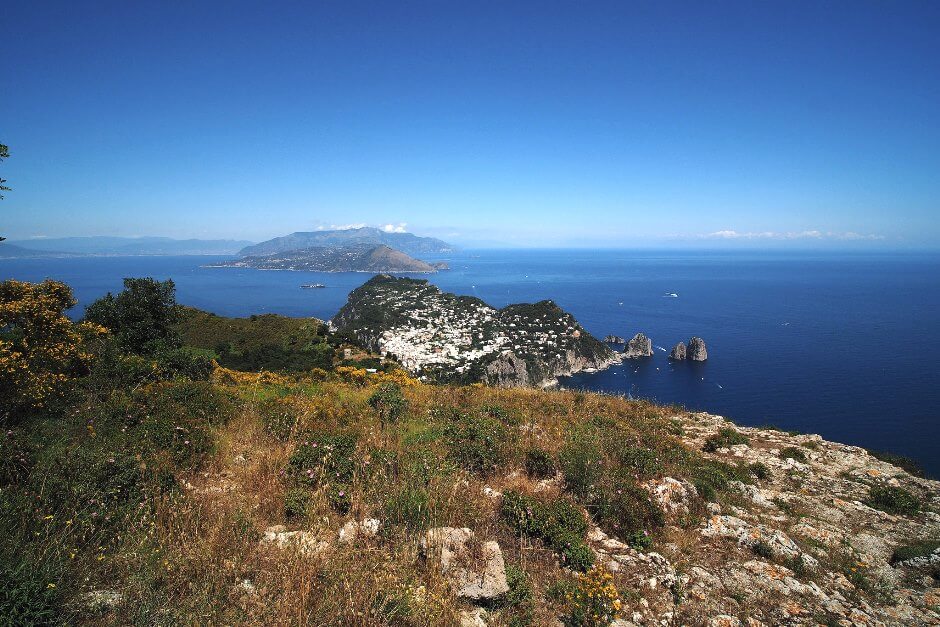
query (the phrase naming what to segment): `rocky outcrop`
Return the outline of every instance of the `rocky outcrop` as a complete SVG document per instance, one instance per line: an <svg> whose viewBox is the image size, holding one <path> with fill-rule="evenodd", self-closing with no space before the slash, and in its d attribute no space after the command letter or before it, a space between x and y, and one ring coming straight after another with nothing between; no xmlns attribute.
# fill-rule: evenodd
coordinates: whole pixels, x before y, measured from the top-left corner
<svg viewBox="0 0 940 627"><path fill-rule="evenodd" d="M692 337L689 342L687 354L689 359L693 361L705 361L708 357L707 351L704 340L699 337Z"/></svg>
<svg viewBox="0 0 940 627"><path fill-rule="evenodd" d="M439 527L428 530L420 542L421 551L426 558L439 560L440 571L449 581L456 595L472 601L487 601L492 600L508 592L509 587L507 583L504 560L498 542L488 540L477 547L473 531L468 528Z"/></svg>
<svg viewBox="0 0 940 627"><path fill-rule="evenodd" d="M509 352L502 354L486 366L486 379L490 384L502 387L523 387L531 384L525 361L513 353Z"/></svg>
<svg viewBox="0 0 940 627"><path fill-rule="evenodd" d="M685 360L687 356L687 352L685 343L679 341L672 350L669 355L669 359L678 361Z"/></svg>
<svg viewBox="0 0 940 627"><path fill-rule="evenodd" d="M624 344L626 343L625 338L615 335L607 335L604 339L605 343Z"/></svg>
<svg viewBox="0 0 940 627"><path fill-rule="evenodd" d="M626 345L624 351L624 358L628 359L632 359L648 357L653 355L652 340L642 333L637 333Z"/></svg>

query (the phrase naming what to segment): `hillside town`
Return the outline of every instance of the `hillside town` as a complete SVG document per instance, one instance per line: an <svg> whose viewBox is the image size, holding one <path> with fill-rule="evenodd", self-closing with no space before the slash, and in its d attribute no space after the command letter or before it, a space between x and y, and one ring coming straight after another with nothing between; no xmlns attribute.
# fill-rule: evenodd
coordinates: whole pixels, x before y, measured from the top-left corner
<svg viewBox="0 0 940 627"><path fill-rule="evenodd" d="M350 294L348 302L331 322L333 330L346 334L368 348L398 362L412 373L434 380L491 381L504 364L511 364L514 375L502 383L507 384L545 383L560 375L590 368L601 368L617 361L613 351L586 332L569 313L565 312L551 301L514 305L498 310L478 299L445 293L424 281L380 275Z"/></svg>

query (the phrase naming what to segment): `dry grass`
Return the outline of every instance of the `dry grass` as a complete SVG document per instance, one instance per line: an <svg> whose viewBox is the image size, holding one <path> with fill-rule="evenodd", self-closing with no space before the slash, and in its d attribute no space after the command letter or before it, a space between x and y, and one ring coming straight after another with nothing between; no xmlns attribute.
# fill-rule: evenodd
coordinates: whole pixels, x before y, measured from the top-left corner
<svg viewBox="0 0 940 627"><path fill-rule="evenodd" d="M191 488L158 504L155 519L129 536L135 540L122 548L128 596L138 602L122 605L115 621L122 623L288 625L455 625L461 604L434 568L418 557L417 541L426 526L471 527L478 538L498 540L507 562L524 570L535 593L530 624L544 624L564 610L544 597L544 590L566 574L558 568L557 556L538 541L518 536L498 518L494 500L483 495L483 487L534 492L537 483L522 470L523 451L535 445L557 456L571 428L600 416L617 424L623 437L639 446L668 450L680 446L671 434L670 411L645 403L591 394L468 387L411 386L404 389L409 409L399 422L382 430L378 417L366 402L374 387L332 380L309 384L236 387L244 408L219 432L217 451L202 470L184 478ZM325 487L309 486L309 500L304 518L287 520L283 502L291 481L289 460L299 441L311 432L351 433L359 437L348 514L332 508ZM485 476L456 467L441 436L444 410L469 415L489 411L497 406L514 439L497 471ZM262 532L275 523L315 533L331 545L324 553L313 556L258 543ZM416 524L388 524L388 499L404 488L418 489L426 498L426 513ZM336 541L337 531L346 521L376 517L384 522L379 537L343 546ZM265 402L277 396L297 420L289 434L274 435L266 429ZM373 478L364 470L386 454L396 460L393 473ZM558 480L544 489L543 495L557 495L563 488Z"/></svg>

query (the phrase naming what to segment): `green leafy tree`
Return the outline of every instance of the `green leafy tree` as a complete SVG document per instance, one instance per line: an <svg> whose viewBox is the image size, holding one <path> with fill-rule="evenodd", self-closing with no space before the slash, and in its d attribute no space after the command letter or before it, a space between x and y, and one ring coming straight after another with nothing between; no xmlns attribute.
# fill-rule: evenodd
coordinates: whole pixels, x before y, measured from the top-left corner
<svg viewBox="0 0 940 627"><path fill-rule="evenodd" d="M85 320L107 327L125 350L142 354L152 354L180 346L181 340L174 326L180 319L180 310L175 298L175 285L172 280L158 281L152 278L124 278L124 291L116 296L110 293L88 306L85 313Z"/></svg>

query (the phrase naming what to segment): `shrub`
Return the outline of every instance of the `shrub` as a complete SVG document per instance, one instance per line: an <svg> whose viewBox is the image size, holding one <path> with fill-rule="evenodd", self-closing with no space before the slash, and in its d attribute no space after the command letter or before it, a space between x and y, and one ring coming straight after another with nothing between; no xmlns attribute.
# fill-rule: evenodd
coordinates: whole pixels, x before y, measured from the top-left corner
<svg viewBox="0 0 940 627"><path fill-rule="evenodd" d="M873 486L870 490L868 499L864 502L872 507L893 514L913 514L921 510L921 503L917 497L903 488L891 486Z"/></svg>
<svg viewBox="0 0 940 627"><path fill-rule="evenodd" d="M299 518L305 516L310 502L310 494L306 488L299 486L294 486L289 488L285 496L285 505L284 507L285 515L288 519L293 518Z"/></svg>
<svg viewBox="0 0 940 627"><path fill-rule="evenodd" d="M503 615L507 619L506 624L510 627L522 627L533 624L534 616L532 587L527 574L524 570L513 564L507 564L505 569L507 584L509 588L508 592L497 601L496 605L503 610Z"/></svg>
<svg viewBox="0 0 940 627"><path fill-rule="evenodd" d="M660 460L657 452L649 448L633 446L625 446L615 452L616 457L623 469L628 470L639 478L650 478L663 473L663 465Z"/></svg>
<svg viewBox="0 0 940 627"><path fill-rule="evenodd" d="M510 490L504 493L500 511L502 517L510 526L523 535L539 538L556 551L566 565L575 570L586 570L593 562L593 553L584 541L588 526L587 521L578 507L568 500L559 499L546 503L518 492Z"/></svg>
<svg viewBox="0 0 940 627"><path fill-rule="evenodd" d="M651 499L647 491L622 479L613 479L606 484L589 504L588 508L597 523L613 531L619 538L630 539L663 526L665 522L664 513Z"/></svg>
<svg viewBox="0 0 940 627"><path fill-rule="evenodd" d="M728 490L730 482L735 480L747 483L752 483L749 475L727 464L718 461L706 460L694 466L691 471L690 478L698 493L705 501L712 502L717 499L718 492L724 492Z"/></svg>
<svg viewBox="0 0 940 627"><path fill-rule="evenodd" d="M358 439L352 434L320 432L314 432L299 437L300 441L288 461L289 467L298 478L307 483L316 484L336 482L346 483L352 480L355 469L354 457Z"/></svg>
<svg viewBox="0 0 940 627"><path fill-rule="evenodd" d="M337 483L335 482L330 484L327 494L330 505L337 512L344 515L348 513L351 507L352 502L350 493L351 487L345 483Z"/></svg>
<svg viewBox="0 0 940 627"><path fill-rule="evenodd" d="M487 475L505 463L510 442L510 432L500 421L485 415L452 416L450 421L445 427L443 435L452 459L459 465L469 471Z"/></svg>
<svg viewBox="0 0 940 627"><path fill-rule="evenodd" d="M735 429L730 427L721 428L718 433L708 437L702 449L706 452L714 452L721 448L725 448L741 444L748 444L749 440L746 436Z"/></svg>
<svg viewBox="0 0 940 627"><path fill-rule="evenodd" d="M570 435L560 453L559 457L560 465L565 477L565 481L570 491L583 500L591 495L597 481L604 475L602 450L596 434L592 429L581 428L576 430Z"/></svg>
<svg viewBox="0 0 940 627"><path fill-rule="evenodd" d="M387 424L395 423L407 408L407 402L402 393L401 386L395 383L386 383L379 386L368 400L369 405L376 411L380 418L380 422L383 430Z"/></svg>
<svg viewBox="0 0 940 627"><path fill-rule="evenodd" d="M555 462L551 454L546 450L539 448L530 448L525 452L524 463L525 470L530 477L540 479L549 478L554 476L556 472L556 467Z"/></svg>
<svg viewBox="0 0 940 627"><path fill-rule="evenodd" d="M767 479L770 475L770 471L768 467L764 464L760 462L756 462L748 465L748 470L754 477L758 479L763 480Z"/></svg>
<svg viewBox="0 0 940 627"><path fill-rule="evenodd" d="M769 544L763 540L760 540L752 546L752 550L755 555L762 557L766 559L771 559L775 556L773 550Z"/></svg>
<svg viewBox="0 0 940 627"><path fill-rule="evenodd" d="M940 540L926 540L896 547L893 552L890 563L893 564L915 558L928 556L935 551L940 548Z"/></svg>
<svg viewBox="0 0 940 627"><path fill-rule="evenodd" d="M92 357L86 349L93 339L103 334L104 330L94 325L76 325L63 313L76 304L71 289L65 284L49 280L36 284L10 280L0 282L0 422L13 422L45 409L68 393L74 380L86 373Z"/></svg>
<svg viewBox="0 0 940 627"><path fill-rule="evenodd" d="M902 455L886 452L868 449L869 454L876 458L901 468L913 476L923 478L926 476L924 470L919 463L912 459Z"/></svg>
<svg viewBox="0 0 940 627"><path fill-rule="evenodd" d="M601 567L596 567L578 577L578 584L570 598L569 612L564 621L566 625L573 627L607 627L621 616L622 601L614 584L612 575Z"/></svg>
<svg viewBox="0 0 940 627"><path fill-rule="evenodd" d="M780 459L786 459L791 458L799 462L804 463L808 461L806 454L799 447L786 447L780 450L779 455Z"/></svg>
<svg viewBox="0 0 940 627"><path fill-rule="evenodd" d="M158 281L152 278L124 278L124 291L115 296L110 293L89 305L85 312L85 320L102 326L110 330L126 350L137 353L154 353L166 347L180 346L180 337L173 327L181 318L175 295L175 285L172 280Z"/></svg>
<svg viewBox="0 0 940 627"><path fill-rule="evenodd" d="M197 381L208 381L215 367L215 356L213 352L202 349L187 347L179 348L164 348L157 353L156 358L163 378L186 378Z"/></svg>
<svg viewBox="0 0 940 627"><path fill-rule="evenodd" d="M582 572L586 571L592 567L594 563L594 554L591 548L581 539L573 536L559 540L560 547L556 549L560 556L563 564L567 567L575 571Z"/></svg>

